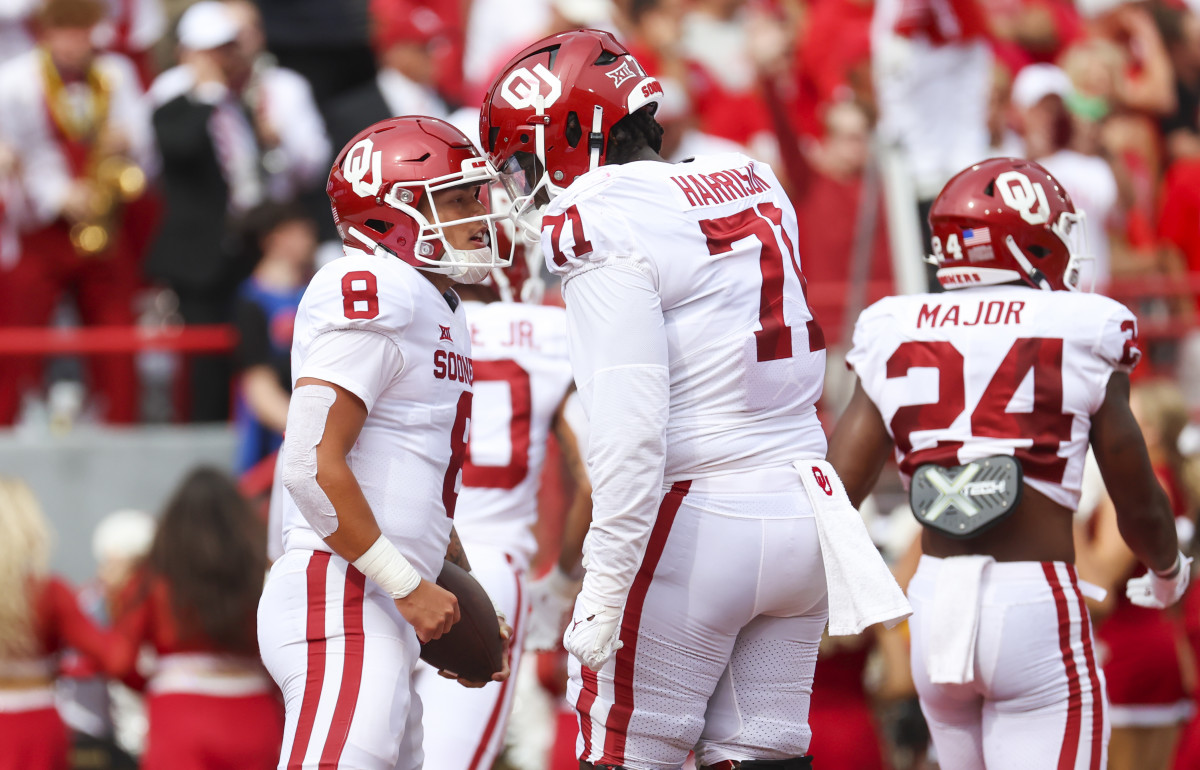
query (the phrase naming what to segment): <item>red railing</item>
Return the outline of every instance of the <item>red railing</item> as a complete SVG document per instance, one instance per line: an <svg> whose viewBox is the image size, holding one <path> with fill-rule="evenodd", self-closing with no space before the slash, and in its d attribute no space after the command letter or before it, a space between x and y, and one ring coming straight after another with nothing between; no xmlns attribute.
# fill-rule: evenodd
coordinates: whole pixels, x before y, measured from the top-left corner
<svg viewBox="0 0 1200 770"><path fill-rule="evenodd" d="M1156 276L1141 278L1122 279L1109 286L1105 294L1128 306L1139 316L1139 335L1145 340L1178 339L1195 327L1196 319L1193 309L1200 307L1196 305L1188 306L1185 300L1195 301L1200 295L1200 275L1189 274L1181 276ZM1160 308L1146 308L1146 302L1160 301Z"/></svg>
<svg viewBox="0 0 1200 770"><path fill-rule="evenodd" d="M192 354L218 354L231 352L237 340L236 332L231 325L194 325L151 328L136 326L54 327L0 327L0 356L42 356L65 355L129 354L145 351L163 351Z"/></svg>
<svg viewBox="0 0 1200 770"><path fill-rule="evenodd" d="M181 354L181 364L171 385L173 408L172 422L184 421L190 401L189 380L189 357L195 355L229 355L237 342L237 333L230 324L210 325L158 326L24 327L0 327L0 368L4 359L19 356L49 356L122 354L131 355L143 352L155 351Z"/></svg>

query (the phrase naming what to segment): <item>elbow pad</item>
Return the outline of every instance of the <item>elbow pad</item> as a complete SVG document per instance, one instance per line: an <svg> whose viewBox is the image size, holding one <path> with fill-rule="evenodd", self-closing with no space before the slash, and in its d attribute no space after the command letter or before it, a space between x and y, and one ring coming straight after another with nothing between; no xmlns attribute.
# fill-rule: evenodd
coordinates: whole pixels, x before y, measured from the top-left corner
<svg viewBox="0 0 1200 770"><path fill-rule="evenodd" d="M294 391L290 399L284 443L280 455L282 482L305 519L319 536L325 538L337 531L338 521L333 505L317 481L317 446L322 440L330 408L336 400L336 393L332 388L322 385L304 385Z"/></svg>

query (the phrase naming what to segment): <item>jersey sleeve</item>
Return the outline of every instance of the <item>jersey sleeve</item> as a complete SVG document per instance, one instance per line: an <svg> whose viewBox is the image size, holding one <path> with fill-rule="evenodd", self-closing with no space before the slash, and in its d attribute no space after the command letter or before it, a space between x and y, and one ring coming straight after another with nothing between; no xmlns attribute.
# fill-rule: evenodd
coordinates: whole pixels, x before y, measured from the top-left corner
<svg viewBox="0 0 1200 770"><path fill-rule="evenodd" d="M414 315L416 301L405 274L406 265L387 265L377 258L347 256L332 262L314 276L302 300L299 313L303 313L310 332L314 337L328 331L356 329L375 332L400 345Z"/></svg>
<svg viewBox="0 0 1200 770"><path fill-rule="evenodd" d="M853 370L863 382L865 388L868 375L878 368L879 363L876 359L881 355L883 346L882 341L890 332L893 323L884 300L874 304L862 311L856 323L852 338L852 346L846 357L847 366Z"/></svg>
<svg viewBox="0 0 1200 770"><path fill-rule="evenodd" d="M647 274L657 287L657 276L649 260L640 258L633 227L624 209L628 199L619 205L613 198L620 193L607 188L602 189L586 188L578 195L568 194L554 200L543 217L541 242L547 267L554 274L560 276L565 284L577 275L602 266L616 263L628 265Z"/></svg>
<svg viewBox="0 0 1200 770"><path fill-rule="evenodd" d="M363 402L369 413L377 399L403 369L404 361L400 348L388 337L373 330L361 329L337 329L318 336L308 352L296 378L306 377L318 379L335 384L354 394Z"/></svg>
<svg viewBox="0 0 1200 770"><path fill-rule="evenodd" d="M1097 357L1117 371L1129 373L1135 368L1142 355L1139 345L1137 321L1135 315L1124 306L1114 302L1114 307L1100 327L1092 351Z"/></svg>

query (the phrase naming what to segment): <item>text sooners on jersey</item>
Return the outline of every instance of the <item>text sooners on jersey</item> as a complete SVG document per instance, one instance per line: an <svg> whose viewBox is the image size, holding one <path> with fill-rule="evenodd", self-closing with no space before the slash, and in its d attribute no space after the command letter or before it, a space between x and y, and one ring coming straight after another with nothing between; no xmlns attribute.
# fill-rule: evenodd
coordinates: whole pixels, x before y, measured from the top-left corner
<svg viewBox="0 0 1200 770"><path fill-rule="evenodd" d="M824 457L827 443L814 407L822 392L825 363L824 337L806 301L806 288L797 251L796 214L770 167L737 152L701 156L681 163L643 162L604 166L577 179L564 194L552 201L543 220L543 246L550 269L568 282L574 276L611 262L628 262L651 278L660 296L668 342L670 378L670 412L667 426L665 483L775 465L810 457Z"/></svg>
<svg viewBox="0 0 1200 770"><path fill-rule="evenodd" d="M297 310L292 352L292 377L313 377L337 384L358 395L368 408L367 418L347 461L361 487L381 529L425 579L435 579L441 570L458 495L470 421L473 379L469 331L461 304L453 308L426 277L398 259L351 253L326 265L312 280ZM379 362L351 360L332 368L308 361L308 354L319 337L341 334L349 329L380 334L400 351L400 366L394 371L381 373ZM282 517L284 547L330 550L310 527L285 489Z"/></svg>
<svg viewBox="0 0 1200 770"><path fill-rule="evenodd" d="M931 462L948 467L996 454L1014 455L1021 463L1027 484L1072 511L1077 507L1092 416L1104 401L1108 380L1114 371L1130 372L1140 358L1135 317L1124 305L1099 295L1008 286L884 298L860 314L848 359L892 435L905 486L918 465Z"/></svg>
<svg viewBox="0 0 1200 770"><path fill-rule="evenodd" d="M538 515L537 500L549 433L557 410L571 386L572 378L566 343L566 322L563 308L504 302L483 303L469 302L464 304L470 329L474 369L473 417L455 525L463 544L479 543L503 550L526 568L537 546L532 528Z"/></svg>

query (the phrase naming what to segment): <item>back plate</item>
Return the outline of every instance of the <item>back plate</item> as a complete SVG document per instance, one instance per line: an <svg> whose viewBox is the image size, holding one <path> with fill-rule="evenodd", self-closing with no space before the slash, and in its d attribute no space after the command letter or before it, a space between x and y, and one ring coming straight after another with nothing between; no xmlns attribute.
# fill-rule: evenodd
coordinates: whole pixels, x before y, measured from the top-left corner
<svg viewBox="0 0 1200 770"><path fill-rule="evenodd" d="M912 477L909 494L912 511L921 524L955 539L968 539L976 536L1003 520L1013 511L1021 499L1023 481L1021 464L1009 455L982 458L962 466L944 467L929 463L919 466Z"/></svg>

